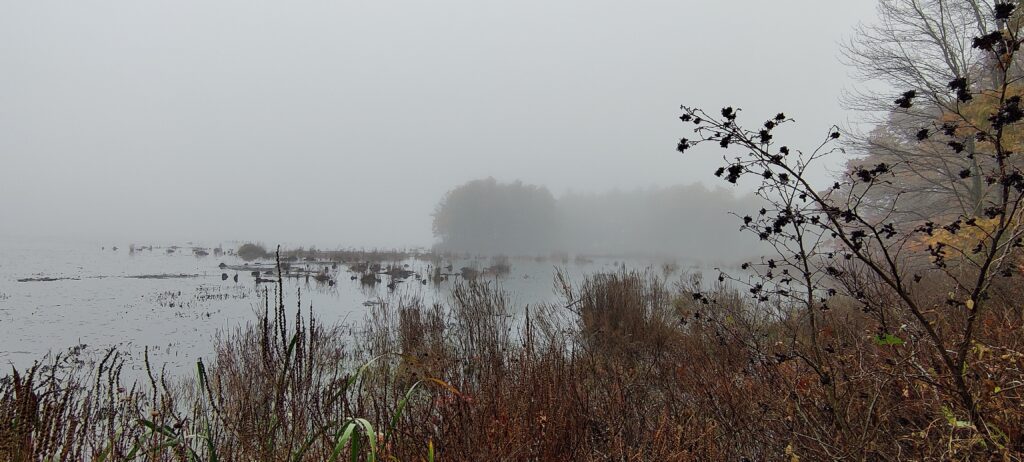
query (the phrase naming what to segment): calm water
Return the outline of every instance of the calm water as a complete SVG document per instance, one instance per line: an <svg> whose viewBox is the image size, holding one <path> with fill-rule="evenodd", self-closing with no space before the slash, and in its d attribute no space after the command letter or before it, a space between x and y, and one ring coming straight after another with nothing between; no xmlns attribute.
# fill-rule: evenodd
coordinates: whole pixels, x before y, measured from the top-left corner
<svg viewBox="0 0 1024 462"><path fill-rule="evenodd" d="M128 243L103 243L0 240L0 364L24 367L45 356L82 344L94 355L113 345L135 359L140 359L144 347L149 346L153 363L167 365L169 371L189 371L198 357L211 358L214 334L219 330L237 327L255 319L254 312L261 307L258 285L250 272L221 269L218 265L240 266L246 263L234 256L194 256L191 244L177 243L182 248L167 254L169 243L130 253ZM331 286L303 278L285 279L286 305L295 306L296 294L300 290L304 312L311 306L322 323L361 323L370 308L366 304L398 297L419 297L427 302L446 301L450 296L450 282L423 285L413 277L389 290L387 275L372 289L350 279L348 268L341 264L334 272L337 284ZM596 259L586 262L560 262L512 259L512 273L495 281L510 293L514 308L557 300L552 281L555 265L563 266L575 281L589 273L614 270L623 262L612 259ZM412 260L397 262L426 277L430 269L429 262ZM457 270L463 266L488 267L490 260L448 262ZM659 267L661 262L637 260L626 262L627 268ZM50 281L20 281L24 279L57 279ZM683 265L683 270L696 271L695 267ZM225 248L237 246L225 242Z"/></svg>

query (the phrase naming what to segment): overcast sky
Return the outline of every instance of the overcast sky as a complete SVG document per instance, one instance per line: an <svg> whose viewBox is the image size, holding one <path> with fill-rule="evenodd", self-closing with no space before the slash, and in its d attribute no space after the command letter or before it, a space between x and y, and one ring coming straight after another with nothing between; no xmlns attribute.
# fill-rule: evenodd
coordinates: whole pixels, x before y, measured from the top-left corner
<svg viewBox="0 0 1024 462"><path fill-rule="evenodd" d="M782 110L800 123L779 135L791 145L817 144L831 124L848 120L837 99L853 83L838 57L838 45L859 21L872 22L875 0L609 1L604 0L264 1L245 0L97 1L0 0L0 236L45 235L109 239L113 242L168 240L254 240L326 246L398 246L431 244L430 213L444 192L463 182L486 176L546 185L555 193L714 181L717 151L676 154L675 141L686 134L677 118L679 104L744 107L749 117L763 118Z"/></svg>

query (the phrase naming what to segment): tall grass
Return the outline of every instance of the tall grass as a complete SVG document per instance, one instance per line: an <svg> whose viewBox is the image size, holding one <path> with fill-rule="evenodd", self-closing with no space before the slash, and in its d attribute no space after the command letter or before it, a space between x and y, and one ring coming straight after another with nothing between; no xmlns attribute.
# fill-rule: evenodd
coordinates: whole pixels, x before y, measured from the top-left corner
<svg viewBox="0 0 1024 462"><path fill-rule="evenodd" d="M944 402L927 378L933 367L911 334L903 344L881 342L855 303L833 305L821 318L820 336L832 356L832 378L826 382L799 357L810 353L800 312L781 305L754 301L721 283L707 286L697 276L668 280L664 274L619 271L571 281L562 273L554 281L562 303L543 306L513 307L507 294L487 283L457 283L449 303L428 305L415 298L393 298L373 308L359 329L323 325L279 284L263 292L263 312L250 324L219 334L215 358L198 364L195 377L171 378L148 367L142 383L123 384L124 359L114 350L93 366L63 356L6 377L0 388L0 460L284 461L365 460L677 460L972 459L990 457L953 403ZM978 391L1003 436L1001 458L1019 458L1024 420L1020 308L1010 300L984 320L986 331L974 357L990 373L992 389Z"/></svg>

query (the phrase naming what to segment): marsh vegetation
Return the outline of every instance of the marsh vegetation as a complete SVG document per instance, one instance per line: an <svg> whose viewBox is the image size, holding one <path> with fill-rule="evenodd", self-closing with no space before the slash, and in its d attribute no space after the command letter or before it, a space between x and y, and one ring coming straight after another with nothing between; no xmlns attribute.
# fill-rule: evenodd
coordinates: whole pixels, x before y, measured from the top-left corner
<svg viewBox="0 0 1024 462"><path fill-rule="evenodd" d="M421 460L432 454L437 460L578 459L769 459L797 450L815 459L837 456L837 447L868 454L902 453L917 458L947 458L977 451L975 431L955 418L956 408L922 381L917 363L932 354L905 332L901 341L878 336L874 318L856 300L842 297L820 316L818 329L823 348L832 350L828 382L804 361L809 335L803 313L774 301L751 304L747 293L688 274L669 279L653 271L600 274L577 281L558 275L559 303L528 307L512 307L507 294L485 282L460 282L449 304L426 304L416 298L375 305L362 324L348 332L320 323L310 309L282 292L282 282L263 288L262 313L241 327L217 336L215 357L197 363L194 377L171 377L146 360L144 380L124 380L125 359L112 349L96 365L79 361L75 350L9 376L0 386L1 456L6 460L327 460L363 458ZM1022 320L1019 306L997 304L984 318L986 347L973 352L987 383L1019 384L1016 328ZM1010 445L1024 421L1018 405L1021 389L1012 385L986 390L983 410ZM940 333L956 327L956 318L934 324ZM928 280L928 287L941 287L943 280ZM1024 295L1007 285L1004 294Z"/></svg>
<svg viewBox="0 0 1024 462"><path fill-rule="evenodd" d="M173 272L116 276L134 282L181 283L207 275L226 287L160 292L151 299L161 308L210 317L206 302L243 299L254 306L252 317L217 330L211 354L196 360L193 374L168 373L145 345L141 360L115 346L92 358L84 342L30 365L15 365L0 382L0 459L17 461L430 460L1024 460L1024 292L1024 130L1024 9L1019 2L885 0L879 3L880 25L860 28L843 56L874 83L900 88L857 93L848 104L875 117L867 133L831 126L808 148L784 142L795 120L783 111L751 115L740 107L679 107L682 132L675 149L688 158L724 152L713 174L728 187L744 184L752 197L696 186L555 196L543 186L486 179L467 182L443 195L432 217L436 247L418 250L269 249L258 243L242 243L236 251L187 246L156 249L199 262L236 255L241 261L221 262L213 275ZM344 286L365 293L358 322L328 322L308 296ZM33 274L17 283L53 288L109 277ZM547 299L522 302L510 286L538 279L554 290ZM661 257L645 268L627 268L626 255ZM714 263L715 269L679 262L678 255ZM845 166L821 181L822 162ZM402 288L445 287L431 296ZM526 265L542 266L553 275L523 272ZM130 246L129 253L152 253L153 246ZM589 270L571 274L570 263Z"/></svg>

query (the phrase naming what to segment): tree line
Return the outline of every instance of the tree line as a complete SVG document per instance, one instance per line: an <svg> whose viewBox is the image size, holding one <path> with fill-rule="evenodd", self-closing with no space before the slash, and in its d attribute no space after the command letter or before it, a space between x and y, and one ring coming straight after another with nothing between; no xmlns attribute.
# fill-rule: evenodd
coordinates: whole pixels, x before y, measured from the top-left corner
<svg viewBox="0 0 1024 462"><path fill-rule="evenodd" d="M737 220L727 212L758 206L759 202L752 196L737 196L723 188L710 189L701 185L683 185L622 191L616 190L598 193L568 193L557 198L546 188L517 181L506 183L488 178L471 181L452 189L442 198L433 215L433 228L438 250L484 254L540 255L558 252L586 255L643 256L674 256L721 261L733 261L759 254L759 245L739 238Z"/></svg>

